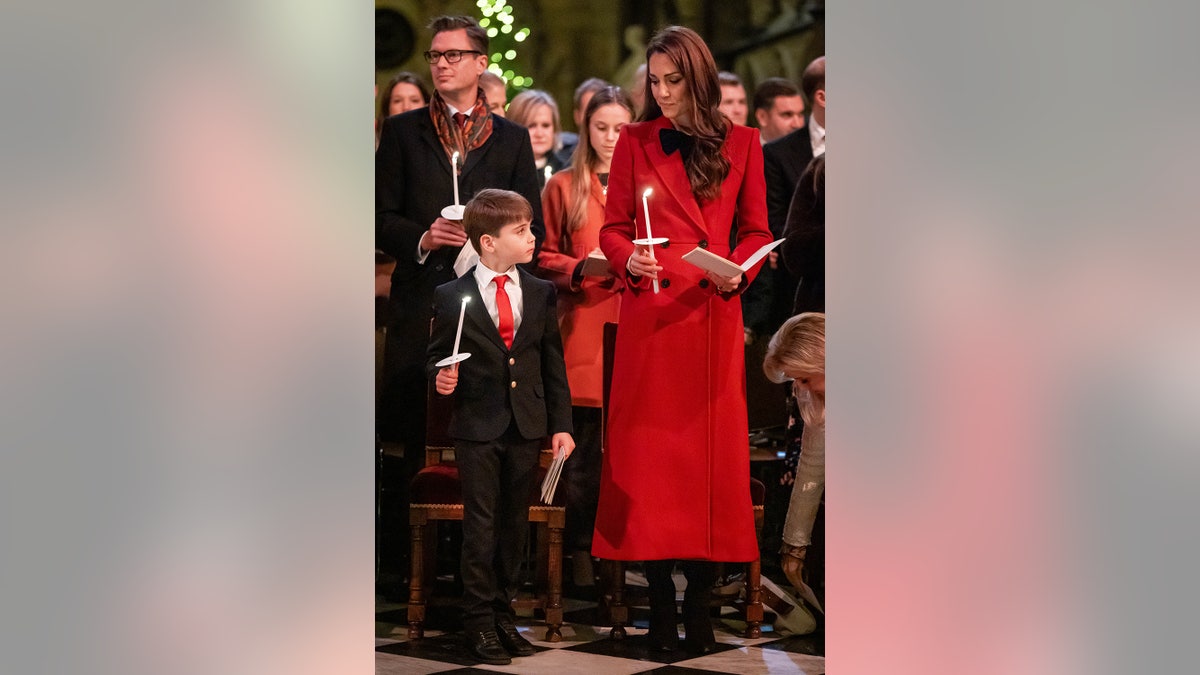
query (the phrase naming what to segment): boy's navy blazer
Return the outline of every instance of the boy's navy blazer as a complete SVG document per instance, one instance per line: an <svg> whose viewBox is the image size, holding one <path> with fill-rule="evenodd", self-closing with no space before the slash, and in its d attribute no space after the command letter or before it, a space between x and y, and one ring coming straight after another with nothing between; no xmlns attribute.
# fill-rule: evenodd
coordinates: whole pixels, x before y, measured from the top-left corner
<svg viewBox="0 0 1200 675"><path fill-rule="evenodd" d="M435 291L433 328L428 351L427 372L432 381L440 369L434 364L452 353L463 296L470 297L466 311L459 351L471 353L471 357L461 362L449 432L452 438L486 443L500 437L514 418L521 436L530 440L572 430L571 402L556 311L556 290L552 283L533 276L518 268L523 299L522 321L514 337L512 349L506 347L482 300L473 269L456 280L438 286Z"/></svg>

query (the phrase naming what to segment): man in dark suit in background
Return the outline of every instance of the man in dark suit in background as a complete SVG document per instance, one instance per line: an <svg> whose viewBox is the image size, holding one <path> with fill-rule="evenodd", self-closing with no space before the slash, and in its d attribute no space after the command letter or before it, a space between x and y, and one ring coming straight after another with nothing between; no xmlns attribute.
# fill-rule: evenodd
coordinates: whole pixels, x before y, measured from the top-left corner
<svg viewBox="0 0 1200 675"><path fill-rule="evenodd" d="M464 590L464 635L467 649L485 664L509 664L511 656L532 656L536 650L516 631L511 601L519 587L518 574L528 533L527 510L544 439L549 436L556 455L573 452L571 399L558 323L555 285L518 269L517 264L532 262L534 251L530 203L512 191L489 189L481 191L467 206L463 221L481 260L465 275L435 289L436 314L426 365L440 395L455 395L449 427L462 480L464 511L461 567ZM457 365L438 365L456 349L471 356Z"/></svg>
<svg viewBox="0 0 1200 675"><path fill-rule="evenodd" d="M764 144L776 140L805 125L804 109L805 105L801 92L792 82L784 78L772 77L763 81L756 87L753 97L754 113L760 132L760 138Z"/></svg>
<svg viewBox="0 0 1200 675"><path fill-rule="evenodd" d="M466 17L441 17L430 24L435 34L427 56L436 92L430 106L385 119L376 156L376 246L398 260L392 284L380 419L382 440L404 442L407 455L422 455L426 385L424 366L434 287L455 278L454 263L467 239L460 222L441 217L443 207L453 204L454 174L450 164L453 151L460 151L459 200L463 204L478 190L489 187L510 189L524 196L533 206L532 228L539 247L544 237L536 170L527 130L489 113L477 83L487 64L487 35L473 20Z"/></svg>
<svg viewBox="0 0 1200 675"><path fill-rule="evenodd" d="M813 157L824 153L825 123L825 57L821 56L810 63L802 73L801 90L811 112L805 126L764 145L764 170L767 183L768 220L775 238L782 236L783 228L791 198L799 177Z"/></svg>
<svg viewBox="0 0 1200 675"><path fill-rule="evenodd" d="M811 112L805 126L763 146L764 170L767 187L768 224L776 240L783 236L789 206L799 178L814 156L824 154L825 134L825 56L813 60L804 70L801 80L801 90ZM768 266L772 290L770 314L772 331L791 315L798 280L780 263L777 252L772 251Z"/></svg>
<svg viewBox="0 0 1200 675"><path fill-rule="evenodd" d="M802 91L791 82L782 78L769 78L758 85L754 94L755 115L764 143L764 170L768 192L768 222L775 239L781 236L788 203L797 177L811 157L804 158L792 175L790 163L810 151L807 146L795 144L795 140L805 133L804 102ZM747 346L758 338L771 336L790 315L791 297L796 285L790 274L779 262L778 253L773 251L758 278L742 297ZM779 187L787 181L787 190Z"/></svg>
<svg viewBox="0 0 1200 675"><path fill-rule="evenodd" d="M488 64L488 34L470 17L439 17L430 24L433 34L430 50L425 55L436 91L428 106L385 119L376 153L376 247L397 259L389 301L383 374L377 414L377 432L381 442L402 444L405 452L401 475L388 479L398 490L395 503L404 503L408 482L423 463L424 451L427 384L424 362L428 343L434 288L456 277L454 264L467 240L460 222L442 218L441 209L454 203L453 152L459 152L459 203L466 203L475 192L488 187L510 189L524 196L533 205L532 229L539 247L544 237L538 179L527 129L490 113L478 80ZM407 527L398 529L401 558L407 552Z"/></svg>

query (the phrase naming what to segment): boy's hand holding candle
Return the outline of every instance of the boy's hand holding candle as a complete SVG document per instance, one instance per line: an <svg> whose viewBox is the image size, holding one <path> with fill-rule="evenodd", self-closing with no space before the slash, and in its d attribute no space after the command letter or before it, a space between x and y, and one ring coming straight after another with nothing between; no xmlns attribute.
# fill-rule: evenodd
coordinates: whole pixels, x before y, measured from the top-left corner
<svg viewBox="0 0 1200 675"><path fill-rule="evenodd" d="M442 368L438 372L435 382L437 392L442 395L450 395L455 391L458 379L458 369L457 364L451 366Z"/></svg>

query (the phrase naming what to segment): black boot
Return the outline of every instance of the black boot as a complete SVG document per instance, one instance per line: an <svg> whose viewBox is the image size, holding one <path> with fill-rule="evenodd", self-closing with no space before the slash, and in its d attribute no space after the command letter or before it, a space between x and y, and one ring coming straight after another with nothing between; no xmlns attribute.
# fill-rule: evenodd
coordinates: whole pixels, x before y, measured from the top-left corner
<svg viewBox="0 0 1200 675"><path fill-rule="evenodd" d="M678 647L678 640L675 597L676 593L672 575L674 560L646 561L644 567L648 584L648 592L650 607L650 616L648 642L652 651L670 652Z"/></svg>
<svg viewBox="0 0 1200 675"><path fill-rule="evenodd" d="M681 568L687 580L683 604L683 619L685 630L685 650L697 654L707 654L715 650L716 643L710 615L710 606L711 590L717 576L717 564L705 561L682 561Z"/></svg>

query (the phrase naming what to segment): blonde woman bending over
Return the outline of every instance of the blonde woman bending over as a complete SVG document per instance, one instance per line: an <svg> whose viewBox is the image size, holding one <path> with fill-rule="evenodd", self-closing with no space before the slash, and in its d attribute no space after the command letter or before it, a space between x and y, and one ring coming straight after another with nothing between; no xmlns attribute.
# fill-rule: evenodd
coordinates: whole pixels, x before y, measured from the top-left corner
<svg viewBox="0 0 1200 675"><path fill-rule="evenodd" d="M791 584L798 589L803 588L801 575L807 548L810 544L814 522L824 493L825 477L825 315L821 313L804 313L792 317L783 324L770 341L763 366L766 376L776 382L792 381L799 411L804 423L800 454L795 480L783 531L782 569Z"/></svg>

